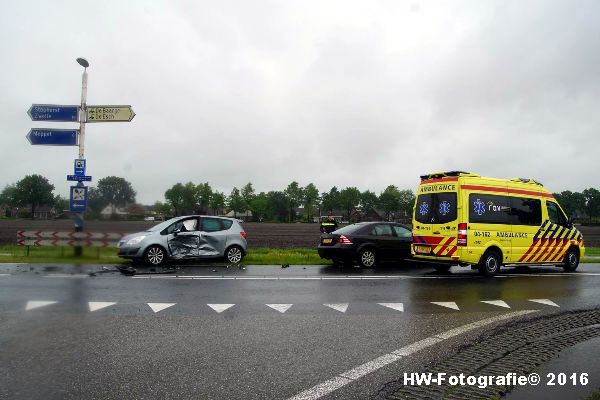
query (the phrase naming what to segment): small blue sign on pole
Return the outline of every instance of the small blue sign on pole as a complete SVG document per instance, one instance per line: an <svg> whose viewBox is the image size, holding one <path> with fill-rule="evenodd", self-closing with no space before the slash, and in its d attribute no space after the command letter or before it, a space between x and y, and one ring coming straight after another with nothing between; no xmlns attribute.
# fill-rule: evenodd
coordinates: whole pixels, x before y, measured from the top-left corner
<svg viewBox="0 0 600 400"><path fill-rule="evenodd" d="M83 176L85 175L86 165L86 160L84 159L75 159L74 162L74 175L78 175Z"/></svg>
<svg viewBox="0 0 600 400"><path fill-rule="evenodd" d="M90 181L92 180L92 176L80 175L67 175L67 181L80 181L78 182L86 181Z"/></svg>
<svg viewBox="0 0 600 400"><path fill-rule="evenodd" d="M73 122L79 121L79 106L73 105L63 105L41 104L33 104L27 112L32 121L50 121Z"/></svg>
<svg viewBox="0 0 600 400"><path fill-rule="evenodd" d="M70 211L75 212L81 213L86 211L87 203L87 197L88 187L84 186L81 184L77 186L70 186Z"/></svg>
<svg viewBox="0 0 600 400"><path fill-rule="evenodd" d="M32 145L44 145L67 146L78 146L79 129L56 129L32 128L26 137Z"/></svg>

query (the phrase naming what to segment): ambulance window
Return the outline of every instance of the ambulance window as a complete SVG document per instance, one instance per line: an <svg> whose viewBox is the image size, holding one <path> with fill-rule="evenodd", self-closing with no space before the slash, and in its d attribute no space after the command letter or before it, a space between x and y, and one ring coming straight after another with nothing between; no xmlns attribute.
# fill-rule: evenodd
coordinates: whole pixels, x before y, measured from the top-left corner
<svg viewBox="0 0 600 400"><path fill-rule="evenodd" d="M546 201L549 220L553 223L564 226L567 226L567 220L565 216L560 209L556 203L550 201Z"/></svg>
<svg viewBox="0 0 600 400"><path fill-rule="evenodd" d="M469 196L469 222L474 223L509 224L510 198L505 196L471 193Z"/></svg>
<svg viewBox="0 0 600 400"><path fill-rule="evenodd" d="M518 225L530 225L535 226L541 224L542 217L541 208L541 201L538 199L511 197L510 223Z"/></svg>
<svg viewBox="0 0 600 400"><path fill-rule="evenodd" d="M421 223L431 223L431 219L433 215L433 199L432 194L422 194L417 197L415 208L415 220Z"/></svg>
<svg viewBox="0 0 600 400"><path fill-rule="evenodd" d="M456 192L444 192L435 194L435 202L434 200L435 213L433 223L444 224L453 221L457 218L457 196Z"/></svg>

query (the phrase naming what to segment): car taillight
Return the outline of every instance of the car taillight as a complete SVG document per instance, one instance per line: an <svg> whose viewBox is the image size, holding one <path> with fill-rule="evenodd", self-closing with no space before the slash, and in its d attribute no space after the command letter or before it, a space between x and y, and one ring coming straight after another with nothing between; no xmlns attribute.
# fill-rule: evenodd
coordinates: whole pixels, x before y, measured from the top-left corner
<svg viewBox="0 0 600 400"><path fill-rule="evenodd" d="M245 231L241 231L240 234L245 240L247 237L247 235Z"/></svg>
<svg viewBox="0 0 600 400"><path fill-rule="evenodd" d="M340 244L344 244L349 245L353 244L351 240L345 236L343 235L341 235L338 240L337 243Z"/></svg>
<svg viewBox="0 0 600 400"><path fill-rule="evenodd" d="M467 246L467 224L465 223L460 223L458 224L458 228L457 245L460 246Z"/></svg>

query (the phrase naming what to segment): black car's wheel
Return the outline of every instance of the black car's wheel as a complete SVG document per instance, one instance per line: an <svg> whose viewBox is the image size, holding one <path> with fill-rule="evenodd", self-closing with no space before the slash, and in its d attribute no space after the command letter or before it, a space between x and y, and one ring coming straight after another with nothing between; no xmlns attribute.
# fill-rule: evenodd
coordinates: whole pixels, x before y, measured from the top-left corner
<svg viewBox="0 0 600 400"><path fill-rule="evenodd" d="M156 245L152 245L145 251L144 256L144 261L145 263L153 266L157 266L161 265L165 262L166 258L166 253L163 247Z"/></svg>
<svg viewBox="0 0 600 400"><path fill-rule="evenodd" d="M564 271L569 272L575 271L577 268L579 264L579 253L576 248L572 248L570 249L569 249L565 256L563 267Z"/></svg>
<svg viewBox="0 0 600 400"><path fill-rule="evenodd" d="M236 245L235 245L228 248L225 253L225 257L228 263L238 263L242 261L244 254L242 248Z"/></svg>
<svg viewBox="0 0 600 400"><path fill-rule="evenodd" d="M363 268L371 268L375 266L376 264L376 254L374 250L370 248L366 248L361 250L358 255L358 261L359 265Z"/></svg>
<svg viewBox="0 0 600 400"><path fill-rule="evenodd" d="M483 256L480 261L478 267L479 272L484 276L488 277L492 277L496 275L499 271L502 263L501 256L497 251L493 250L488 250Z"/></svg>

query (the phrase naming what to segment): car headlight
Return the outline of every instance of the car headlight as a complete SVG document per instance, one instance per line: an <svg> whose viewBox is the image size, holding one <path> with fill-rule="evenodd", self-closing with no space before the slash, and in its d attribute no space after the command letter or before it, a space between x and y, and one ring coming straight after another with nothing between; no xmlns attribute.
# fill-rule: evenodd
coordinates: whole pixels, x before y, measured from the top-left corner
<svg viewBox="0 0 600 400"><path fill-rule="evenodd" d="M137 236L127 241L126 245L136 245L140 243L146 236L142 235L143 236Z"/></svg>

